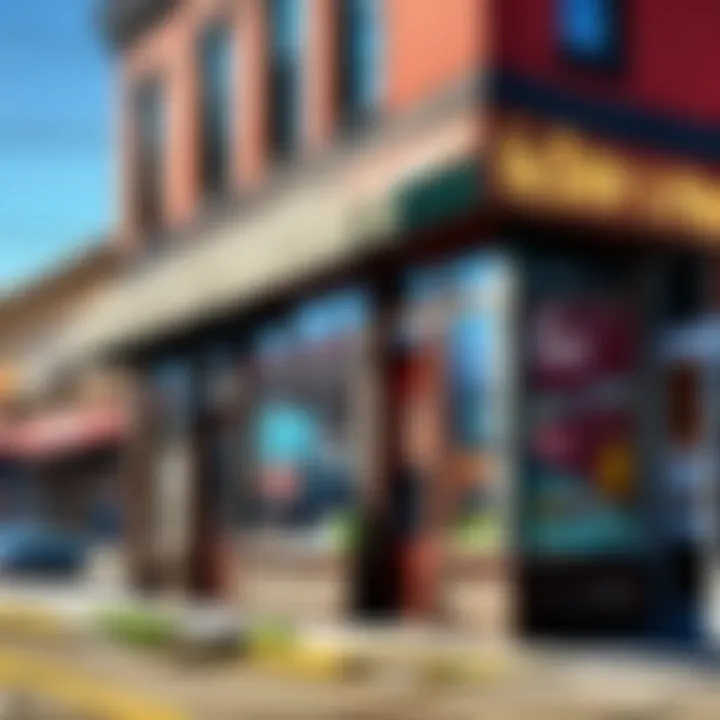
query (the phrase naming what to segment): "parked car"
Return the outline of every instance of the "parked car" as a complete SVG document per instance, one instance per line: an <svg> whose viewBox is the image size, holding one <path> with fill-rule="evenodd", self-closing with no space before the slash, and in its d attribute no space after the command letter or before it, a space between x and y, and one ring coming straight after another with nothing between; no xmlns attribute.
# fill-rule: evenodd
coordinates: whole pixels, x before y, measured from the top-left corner
<svg viewBox="0 0 720 720"><path fill-rule="evenodd" d="M37 524L2 524L0 528L0 576L14 576L68 578L76 577L84 570L87 559L86 548L80 538L47 525Z"/></svg>

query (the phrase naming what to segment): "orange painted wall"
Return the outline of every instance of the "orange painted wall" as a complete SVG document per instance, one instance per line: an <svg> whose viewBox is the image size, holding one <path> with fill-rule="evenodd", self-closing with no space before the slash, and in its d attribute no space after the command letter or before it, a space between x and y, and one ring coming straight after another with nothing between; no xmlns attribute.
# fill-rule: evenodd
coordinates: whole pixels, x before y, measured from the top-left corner
<svg viewBox="0 0 720 720"><path fill-rule="evenodd" d="M473 71L481 68L487 58L490 26L490 0L391 0L387 6L387 102L391 112L400 112L409 108L456 80L470 75Z"/></svg>

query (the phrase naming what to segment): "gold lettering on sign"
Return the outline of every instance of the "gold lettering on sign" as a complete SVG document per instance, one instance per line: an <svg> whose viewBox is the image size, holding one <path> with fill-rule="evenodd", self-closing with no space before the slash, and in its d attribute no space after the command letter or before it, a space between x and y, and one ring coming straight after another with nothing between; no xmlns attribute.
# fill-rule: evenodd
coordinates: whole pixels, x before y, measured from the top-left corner
<svg viewBox="0 0 720 720"><path fill-rule="evenodd" d="M498 164L500 175L501 186L522 199L531 199L537 195L538 190L542 184L542 164L537 162L529 148L526 139L519 133L510 133L502 138L498 152Z"/></svg>
<svg viewBox="0 0 720 720"><path fill-rule="evenodd" d="M685 230L701 234L720 234L720 179L698 168L649 162L586 137L576 131L560 128L535 128L524 122L510 122L501 129L496 147L494 186L501 200L514 204L542 209L623 218L635 223Z"/></svg>

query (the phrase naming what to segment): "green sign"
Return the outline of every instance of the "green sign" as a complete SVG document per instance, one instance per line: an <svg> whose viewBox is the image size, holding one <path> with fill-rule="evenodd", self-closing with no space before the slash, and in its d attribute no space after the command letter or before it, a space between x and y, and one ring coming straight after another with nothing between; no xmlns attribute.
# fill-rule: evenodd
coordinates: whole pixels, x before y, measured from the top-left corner
<svg viewBox="0 0 720 720"><path fill-rule="evenodd" d="M400 231L410 231L424 229L466 212L479 200L480 176L478 161L473 158L447 167L440 171L414 180L398 190L395 203Z"/></svg>

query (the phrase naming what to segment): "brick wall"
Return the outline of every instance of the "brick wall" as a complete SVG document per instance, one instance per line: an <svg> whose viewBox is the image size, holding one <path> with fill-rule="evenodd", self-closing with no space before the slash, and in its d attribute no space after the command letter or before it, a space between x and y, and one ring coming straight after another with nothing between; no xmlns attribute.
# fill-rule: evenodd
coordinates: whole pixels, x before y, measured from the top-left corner
<svg viewBox="0 0 720 720"><path fill-rule="evenodd" d="M130 113L129 93L138 81L149 76L161 77L166 86L168 129L163 212L169 230L189 223L199 211L198 161L197 150L198 89L196 71L196 40L203 26L219 16L234 29L235 110L233 121L232 177L235 190L261 183L266 174L265 55L264 0L186 0L162 22L150 28L125 51L122 60L121 102L122 236L133 246L139 234L133 218L130 165L135 141ZM487 24L484 19L489 0L385 0L385 71L383 101L385 113L394 114L406 111L454 81L469 75L485 56ZM308 152L320 151L332 141L335 123L333 14L336 0L308 0L306 56L304 142Z"/></svg>

